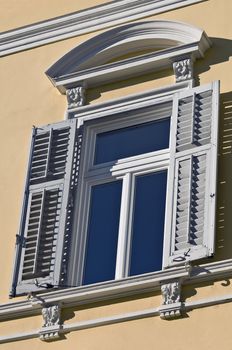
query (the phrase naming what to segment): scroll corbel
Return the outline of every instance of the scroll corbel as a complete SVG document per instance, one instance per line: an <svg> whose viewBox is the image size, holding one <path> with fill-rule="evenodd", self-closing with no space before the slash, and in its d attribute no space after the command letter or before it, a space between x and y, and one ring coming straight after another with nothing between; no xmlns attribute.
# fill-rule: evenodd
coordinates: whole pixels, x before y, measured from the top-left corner
<svg viewBox="0 0 232 350"><path fill-rule="evenodd" d="M161 290L163 301L159 311L160 311L160 317L163 319L171 319L179 317L181 317L183 312L183 306L181 302L181 284L180 280L176 280L178 281L173 281L169 283L162 283L161 286Z"/></svg>
<svg viewBox="0 0 232 350"><path fill-rule="evenodd" d="M42 328L39 332L40 338L43 341L51 341L59 338L60 336L61 325L60 322L60 306L58 305L51 305L49 306L44 306L42 309L43 324Z"/></svg>
<svg viewBox="0 0 232 350"><path fill-rule="evenodd" d="M176 82L182 82L184 81L193 79L193 63L191 58L184 58L186 59L179 60L173 63L173 68Z"/></svg>
<svg viewBox="0 0 232 350"><path fill-rule="evenodd" d="M86 88L83 86L76 86L78 87L71 88L66 90L66 94L68 105L68 110L74 108L84 106L86 102Z"/></svg>

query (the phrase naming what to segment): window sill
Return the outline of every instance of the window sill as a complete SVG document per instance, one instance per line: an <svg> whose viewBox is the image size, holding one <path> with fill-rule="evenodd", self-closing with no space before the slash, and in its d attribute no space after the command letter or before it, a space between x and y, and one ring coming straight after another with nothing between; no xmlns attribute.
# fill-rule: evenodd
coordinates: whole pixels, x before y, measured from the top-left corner
<svg viewBox="0 0 232 350"><path fill-rule="evenodd" d="M8 303L0 305L0 320L26 316L38 313L42 304L59 304L63 307L68 307L100 301L129 296L153 291L160 291L160 282L164 283L174 279L183 279L184 284L188 284L209 281L232 276L232 259L222 261L204 264L190 268L190 266L181 266L163 271L162 272L150 273L142 276L132 277L120 280L107 282L86 286L69 288L40 294L38 298L35 297L29 300Z"/></svg>

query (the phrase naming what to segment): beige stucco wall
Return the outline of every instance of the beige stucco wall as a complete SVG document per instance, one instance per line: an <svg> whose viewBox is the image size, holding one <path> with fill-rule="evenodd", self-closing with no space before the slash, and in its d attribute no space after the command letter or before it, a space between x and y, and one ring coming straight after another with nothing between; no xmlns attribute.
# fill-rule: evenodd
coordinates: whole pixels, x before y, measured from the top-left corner
<svg viewBox="0 0 232 350"><path fill-rule="evenodd" d="M0 106L0 119L1 123L0 136L1 173L0 190L1 195L0 208L0 274L1 278L0 303L9 302L8 297L13 262L15 235L18 229L30 134L32 125L41 125L62 120L66 106L65 96L60 95L45 75L46 69L65 53L78 44L92 37L94 33L84 36L62 41L5 57L0 59L0 75L1 79L0 90L1 101ZM149 349L157 347L161 350L170 348L179 349L215 349L231 350L230 327L232 312L232 304L225 304L191 311L188 318L171 321L162 321L159 317L155 317L74 332L66 335L67 339L48 344L35 339L8 344L1 344L1 348L9 350L30 348L39 349L48 348L61 349L75 346L84 350L128 349L128 345L135 350L143 348ZM230 125L232 118L232 63L229 59L232 53L231 45L232 23L231 19L232 5L229 0L211 0L149 18L154 20L159 18L183 21L205 29L206 33L212 38L213 46L207 54L205 60L199 60L196 65L196 71L199 75L201 84L221 79L221 97L219 167L217 230L216 254L214 260L232 258L231 237L232 217L231 213L232 203L232 172L231 149L232 137L230 131ZM0 5L4 6L12 21L12 27L78 10L76 1L39 1L0 1ZM159 306L161 301L160 295L156 293L136 298L70 309L62 312L66 323L70 323L94 318L116 315L121 313ZM88 91L88 103L95 103L173 83L173 76L161 73L113 84ZM219 281L183 287L183 297L188 301L203 299L231 293L231 281ZM28 331L41 327L42 323L41 315L3 322L0 327L0 335ZM100 1L78 1L78 8L99 3ZM9 28L9 23L4 19L0 22L4 30ZM24 3L28 10L23 10ZM40 10L34 10L36 5Z"/></svg>
<svg viewBox="0 0 232 350"><path fill-rule="evenodd" d="M188 317L171 321L167 321L161 320L157 317L151 317L133 321L76 331L65 335L63 339L49 343L43 342L38 339L33 339L17 342L5 344L1 344L1 349L5 350L32 349L36 350L51 349L67 349L78 348L88 350L106 350L131 349L135 350L148 349L153 349L166 350L172 348L180 350L197 350L216 350L220 349L227 350L231 350L231 333L230 335L231 324L232 304L223 304L225 305L215 306L209 308L194 310Z"/></svg>
<svg viewBox="0 0 232 350"><path fill-rule="evenodd" d="M0 0L0 32L11 30L23 26L33 24L33 23L50 19L68 14L91 7L100 5L109 1L107 0L64 0L21 0L10 0L8 1L4 0Z"/></svg>
<svg viewBox="0 0 232 350"><path fill-rule="evenodd" d="M183 343L184 338L188 343L188 349L218 349L219 344L223 345L223 350L230 350L229 322L232 312L232 303L197 309L187 312L186 317L170 321L162 320L158 316L154 316L143 319L134 320L121 323L75 331L65 334L65 338L57 342L47 344L42 342L38 339L30 339L23 341L15 342L8 344L1 344L1 349L26 349L33 346L36 349L42 349L48 347L52 349L56 346L61 349L76 344L84 349L98 349L103 350L108 348L117 349L136 349L142 346L151 349L159 344L159 349L167 350L172 342L174 337L176 350L186 349L186 344ZM92 321L101 318L117 316L132 312L155 308L159 306L162 302L160 294L155 292L142 295L112 300L62 309L62 314L61 318L65 325L69 325L85 321ZM184 286L182 296L183 300L187 302L206 299L210 296L212 298L221 295L230 295L232 279L227 279L209 283L200 283L189 286ZM8 320L0 323L0 335L20 334L40 329L43 323L41 314L34 316Z"/></svg>

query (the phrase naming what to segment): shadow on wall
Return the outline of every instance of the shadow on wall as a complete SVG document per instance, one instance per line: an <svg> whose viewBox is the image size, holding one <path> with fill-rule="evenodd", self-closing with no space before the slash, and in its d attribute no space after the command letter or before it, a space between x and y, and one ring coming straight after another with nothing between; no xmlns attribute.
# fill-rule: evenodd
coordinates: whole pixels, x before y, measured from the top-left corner
<svg viewBox="0 0 232 350"><path fill-rule="evenodd" d="M232 248L231 250L232 240L231 230L232 226L232 92L229 92L220 94L219 134L218 165L217 197L216 220L216 242L214 261L218 260L232 258ZM209 70L211 66L228 61L232 55L232 40L220 38L211 37L212 47L207 53L204 59L196 62L194 74L197 85L200 85L200 74Z"/></svg>
<svg viewBox="0 0 232 350"><path fill-rule="evenodd" d="M228 92L220 95L220 111L219 134L218 178L217 194L216 225L216 251L215 258L216 260L223 259L232 258L232 248L231 250L232 240L231 230L232 226L232 92Z"/></svg>
<svg viewBox="0 0 232 350"><path fill-rule="evenodd" d="M97 88L88 89L87 94L87 98L88 104L94 103L93 101L97 100L106 92L125 88L139 84L151 81L160 80L160 88L163 84L173 84L175 80L174 75L172 68L158 72L151 72L147 74L141 76L120 81L109 84L103 85ZM194 73L196 85L200 85L200 75L204 72L210 70L210 66L224 62L229 61L229 59L232 55L232 40L220 38L211 37L212 47L205 53L205 59L197 60L194 65ZM165 78L169 78L167 81L161 80Z"/></svg>
<svg viewBox="0 0 232 350"><path fill-rule="evenodd" d="M220 38L210 37L210 39L212 43L212 47L209 49L205 55L205 58L197 61L196 62L194 66L194 73L196 84L196 85L200 85L200 79L199 75L204 72L208 71L210 68L210 66L222 63L228 61L229 61L230 57L232 57L232 40ZM220 79L220 77L217 78Z"/></svg>
<svg viewBox="0 0 232 350"><path fill-rule="evenodd" d="M148 82L151 82L156 80L160 80L160 86L155 86L157 87L161 87L164 85L162 79L168 80L168 81L165 85L174 83L174 74L172 69L167 69L157 72L152 72L135 77L134 78L132 77L125 80L116 81L112 83L99 86L97 88L93 88L87 89L87 104L91 104L96 102L101 96L103 94L112 91L130 87ZM130 94L132 93L136 93L134 92L130 92ZM151 87L152 89L156 87Z"/></svg>

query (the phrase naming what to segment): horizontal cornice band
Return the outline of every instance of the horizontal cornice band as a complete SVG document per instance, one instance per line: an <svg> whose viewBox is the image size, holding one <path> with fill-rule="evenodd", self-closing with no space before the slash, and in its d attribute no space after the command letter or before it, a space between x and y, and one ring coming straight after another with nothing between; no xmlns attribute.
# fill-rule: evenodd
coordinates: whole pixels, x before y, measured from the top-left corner
<svg viewBox="0 0 232 350"><path fill-rule="evenodd" d="M2 33L0 35L0 56L4 56L7 55L61 40L89 33L97 30L101 30L112 26L125 23L134 20L141 19L145 17L175 9L189 5L201 2L206 0L131 0L119 0L115 2L111 2L92 8L84 10L71 14L38 23Z"/></svg>
<svg viewBox="0 0 232 350"><path fill-rule="evenodd" d="M97 327L102 326L123 322L129 321L136 320L143 318L159 316L160 314L160 309L158 306L157 308L153 308L136 311L112 316L99 318L90 320L77 322L65 325L64 324L60 330L60 333L69 333L75 331ZM183 309L186 313L195 309L217 305L224 304L232 301L232 294L228 294L211 298L197 300L193 302L187 302L183 303ZM5 343L12 342L29 339L36 338L40 337L40 330L36 329L28 332L12 334L5 336L0 336L0 344Z"/></svg>
<svg viewBox="0 0 232 350"><path fill-rule="evenodd" d="M39 313L44 303L45 304L53 304L57 303L64 307L69 307L94 302L111 299L160 290L160 282L169 281L175 279L182 278L185 285L190 285L194 283L199 283L232 277L232 259L192 267L189 271L189 266L182 266L166 270L160 273L156 273L148 274L144 276L129 278L117 281L109 282L90 286L80 287L75 287L41 294L31 300L19 301L3 304L0 305L0 320L10 319L27 316Z"/></svg>

